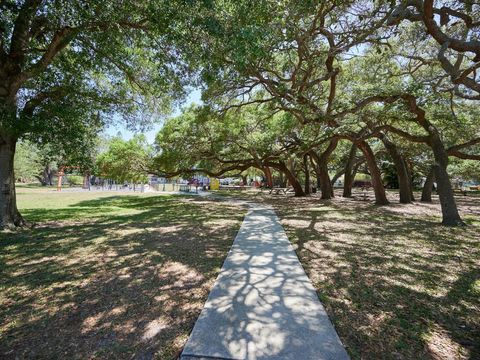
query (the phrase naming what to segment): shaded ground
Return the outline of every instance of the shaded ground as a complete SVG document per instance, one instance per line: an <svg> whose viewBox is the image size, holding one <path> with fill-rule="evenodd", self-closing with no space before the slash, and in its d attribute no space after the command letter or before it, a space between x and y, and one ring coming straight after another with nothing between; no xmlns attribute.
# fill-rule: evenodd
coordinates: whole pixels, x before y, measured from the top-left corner
<svg viewBox="0 0 480 360"><path fill-rule="evenodd" d="M230 359L247 360L350 360L318 298L316 291L304 271L277 216L273 210L260 206L252 206L244 220L227 258L182 354L182 360Z"/></svg>
<svg viewBox="0 0 480 360"><path fill-rule="evenodd" d="M393 205L381 207L373 206L371 201L363 201L364 194L357 190L354 200L338 197L330 201L322 201L318 197L296 198L244 192L234 196L255 198L259 202L268 202L276 208L289 237L296 247L297 253L350 354L355 359L480 359L480 196L458 196L459 209L468 226L463 228L449 228L441 226L441 214L437 198L433 204L402 205L395 202L395 194L388 193ZM365 193L367 199L373 200L373 193Z"/></svg>
<svg viewBox="0 0 480 360"><path fill-rule="evenodd" d="M199 314L239 227L245 211L231 204L224 204L200 198L186 197L115 195L111 193L58 193L48 190L21 188L19 192L19 205L27 219L40 223L34 230L0 234L0 359L33 358L172 359L178 354Z"/></svg>

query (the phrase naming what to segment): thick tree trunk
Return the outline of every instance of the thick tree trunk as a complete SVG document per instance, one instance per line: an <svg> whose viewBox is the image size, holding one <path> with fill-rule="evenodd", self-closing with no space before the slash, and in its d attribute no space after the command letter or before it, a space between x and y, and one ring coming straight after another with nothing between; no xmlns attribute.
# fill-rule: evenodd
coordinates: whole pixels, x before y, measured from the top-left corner
<svg viewBox="0 0 480 360"><path fill-rule="evenodd" d="M329 176L328 169L328 160L333 151L336 149L338 142L338 138L333 138L327 147L324 152L319 155L314 151L310 152L317 164L316 169L317 178L320 182L321 195L321 199L331 199L334 195L332 184Z"/></svg>
<svg viewBox="0 0 480 360"><path fill-rule="evenodd" d="M90 189L90 176L89 174L85 174L83 178L83 184L82 188L85 189Z"/></svg>
<svg viewBox="0 0 480 360"><path fill-rule="evenodd" d="M9 136L0 134L0 230L3 229L13 228L25 225L25 222L17 208L16 201L14 167L14 159L16 144L16 138Z"/></svg>
<svg viewBox="0 0 480 360"><path fill-rule="evenodd" d="M287 169L286 173L285 174L287 177L290 183L294 189L295 195L297 197L304 196L306 195L303 189L303 188L298 180L291 171Z"/></svg>
<svg viewBox="0 0 480 360"><path fill-rule="evenodd" d="M318 165L318 168L320 177L321 199L326 199L326 200L330 199L334 196L333 189L329 175L328 170L327 163L323 163Z"/></svg>
<svg viewBox="0 0 480 360"><path fill-rule="evenodd" d="M52 186L53 184L53 172L50 166L50 164L47 164L44 169L43 176L44 180L42 185L47 186L47 185Z"/></svg>
<svg viewBox="0 0 480 360"><path fill-rule="evenodd" d="M404 158L407 171L409 184L410 192L410 197L412 202L415 201L414 191L413 178L413 167L411 163Z"/></svg>
<svg viewBox="0 0 480 360"><path fill-rule="evenodd" d="M53 184L53 173L50 167L50 164L46 164L43 169L41 175L37 175L35 176L41 184L43 186L48 186L46 185L52 186Z"/></svg>
<svg viewBox="0 0 480 360"><path fill-rule="evenodd" d="M314 169L315 167L315 172L317 180L317 188L319 188L321 192L321 199L330 199L334 197L334 193L332 183L330 179L328 171L328 167L326 163L320 163L322 164L316 163ZM316 159L319 161L321 160L318 158Z"/></svg>
<svg viewBox="0 0 480 360"><path fill-rule="evenodd" d="M442 210L442 224L449 226L465 225L464 223L459 215L452 186L447 172L448 156L444 146L438 134L434 134L432 137L431 144L435 159L435 163L433 167L437 184L437 188Z"/></svg>
<svg viewBox="0 0 480 360"><path fill-rule="evenodd" d="M331 179L331 182L333 188L334 186L334 185L337 181L344 173L344 169L342 170L341 170L334 175Z"/></svg>
<svg viewBox="0 0 480 360"><path fill-rule="evenodd" d="M352 191L354 180L356 173L357 172L354 173L353 171L345 174L344 181L343 193L342 196L348 198L352 196Z"/></svg>
<svg viewBox="0 0 480 360"><path fill-rule="evenodd" d="M331 183L333 187L334 185L341 176L345 174L345 168L342 169L340 169L331 179ZM358 168L363 162L363 160L361 161L357 161L357 163L353 165L352 173L350 173L350 175L351 177L353 172L352 185L353 183L353 179L356 173Z"/></svg>
<svg viewBox="0 0 480 360"><path fill-rule="evenodd" d="M281 172L277 173L279 174L280 187L285 188L287 186L286 183L286 178L285 178L283 173Z"/></svg>
<svg viewBox="0 0 480 360"><path fill-rule="evenodd" d="M320 169L318 165L312 162L313 169L315 172L315 176L317 183L317 189L319 189L321 188L322 180L322 176L320 174Z"/></svg>
<svg viewBox="0 0 480 360"><path fill-rule="evenodd" d="M433 168L437 184L437 190L440 200L442 212L442 225L452 226L463 225L464 224L459 214L455 200L453 191L447 170L448 160L448 155L440 135L436 127L427 120L425 116L425 111L417 106L418 105L410 100L410 106L417 115L417 120L429 135L428 143L432 149L435 161Z"/></svg>
<svg viewBox="0 0 480 360"><path fill-rule="evenodd" d="M242 181L244 186L246 186L248 184L247 175L242 175L241 178L242 176Z"/></svg>
<svg viewBox="0 0 480 360"><path fill-rule="evenodd" d="M288 180L288 181L292 186L294 190L296 198L297 197L304 196L306 195L304 191L302 186L297 178L291 170L287 167L285 163L281 162L275 165L275 167L280 171L284 173Z"/></svg>
<svg viewBox="0 0 480 360"><path fill-rule="evenodd" d="M375 195L375 203L378 205L385 205L389 204L382 181L380 171L376 162L375 156L371 148L366 141L361 141L357 143L358 148L361 150L365 157L370 174Z"/></svg>
<svg viewBox="0 0 480 360"><path fill-rule="evenodd" d="M303 161L305 176L305 186L304 184L305 191L304 189L306 195L310 194L311 190L310 180L310 176L308 162L308 154L305 154L303 157Z"/></svg>
<svg viewBox="0 0 480 360"><path fill-rule="evenodd" d="M273 186L273 179L270 167L269 166L265 166L263 169L264 174L265 174L267 185L268 188L272 188Z"/></svg>
<svg viewBox="0 0 480 360"><path fill-rule="evenodd" d="M411 183L405 160L395 144L390 141L384 136L382 136L381 139L388 153L393 160L396 171L399 184L400 203L411 203L412 199L411 195L412 195Z"/></svg>
<svg viewBox="0 0 480 360"><path fill-rule="evenodd" d="M422 191L421 200L423 202L432 202L432 194L433 184L435 180L435 172L433 167L432 167L427 175Z"/></svg>
<svg viewBox="0 0 480 360"><path fill-rule="evenodd" d="M344 184L343 193L343 197L351 197L352 195L352 188L355 175L353 172L354 161L355 159L357 148L356 144L353 143L350 150L348 159L345 168Z"/></svg>
<svg viewBox="0 0 480 360"><path fill-rule="evenodd" d="M321 179L320 172L317 164L313 161L312 156L310 159L313 170L314 169L316 180L316 188L319 189L320 189Z"/></svg>
<svg viewBox="0 0 480 360"><path fill-rule="evenodd" d="M401 163L397 164L396 163L397 172L397 176L399 183L399 189L400 203L406 203L404 204L410 203L413 201L412 196L412 191L410 187L410 183L408 175L408 173L403 171Z"/></svg>

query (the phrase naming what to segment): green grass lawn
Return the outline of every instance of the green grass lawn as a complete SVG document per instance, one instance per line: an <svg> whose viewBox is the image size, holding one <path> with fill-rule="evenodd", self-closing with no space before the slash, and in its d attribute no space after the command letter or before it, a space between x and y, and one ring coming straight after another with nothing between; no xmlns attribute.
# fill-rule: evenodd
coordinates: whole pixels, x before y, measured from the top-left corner
<svg viewBox="0 0 480 360"><path fill-rule="evenodd" d="M230 203L200 198L71 191L61 192L26 187L19 189L19 205L28 220L37 222L37 227L32 230L0 234L0 332L0 358L106 358L173 359L181 349L201 309L243 217L245 210ZM317 195L304 198L269 195L265 193L223 191L222 195L267 203L275 207L282 223L342 340L353 359L479 359L480 352L480 196L458 196L459 210L468 226L460 228L442 227L439 203L402 205L395 202L394 191L388 191L393 205L382 207L374 206L371 201L363 201L363 193L356 192L353 199L320 200Z"/></svg>
<svg viewBox="0 0 480 360"><path fill-rule="evenodd" d="M121 194L110 192L66 191L58 193L50 189L22 187L18 189L18 204L26 219L37 224L34 229L0 234L0 358L57 358L148 359L152 358L173 359L181 350L205 301L243 218L245 210L237 206L196 197L182 197Z"/></svg>

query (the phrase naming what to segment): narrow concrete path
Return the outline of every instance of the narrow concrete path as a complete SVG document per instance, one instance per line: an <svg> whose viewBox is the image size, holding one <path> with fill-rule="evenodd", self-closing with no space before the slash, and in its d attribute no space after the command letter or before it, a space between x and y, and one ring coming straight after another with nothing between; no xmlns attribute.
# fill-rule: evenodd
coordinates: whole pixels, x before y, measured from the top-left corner
<svg viewBox="0 0 480 360"><path fill-rule="evenodd" d="M213 288L180 358L183 360L214 359L244 360L279 359L297 360L349 359L347 354L296 255L274 211L268 208L252 205L240 229Z"/></svg>

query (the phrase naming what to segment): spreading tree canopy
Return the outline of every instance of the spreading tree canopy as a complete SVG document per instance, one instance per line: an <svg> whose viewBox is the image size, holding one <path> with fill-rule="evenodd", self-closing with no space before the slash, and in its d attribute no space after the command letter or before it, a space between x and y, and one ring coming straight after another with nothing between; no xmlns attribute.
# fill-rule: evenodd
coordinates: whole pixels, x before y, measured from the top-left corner
<svg viewBox="0 0 480 360"><path fill-rule="evenodd" d="M373 183L377 204L388 204L381 177L381 169L374 155L380 143L395 165L401 189L400 200L409 203L413 198L411 182L413 167L408 160L409 153L402 144L409 142L416 150L421 149L426 162L430 162L428 174L433 173L438 185L444 225L463 224L458 212L447 168L450 156L474 159L478 157L477 146L480 141L478 126L469 125L468 108L474 107L477 61L478 24L475 20L479 5L465 2L457 6L446 2L440 9L431 1L397 2L370 1L338 2L286 1L281 3L270 1L255 2L237 1L233 2L213 2L193 17L197 30L193 36L198 42L184 42L187 51L196 60L191 63L197 70L205 90L203 94L205 102L222 115L239 107L262 106L274 114L281 112L295 120L298 135L294 142L290 138L291 128L280 141L296 146L287 153L302 158L306 170L309 156L313 159L326 184L328 169L325 165L340 140L347 140L362 153ZM323 143L303 130L308 125L323 135ZM435 14L439 15L442 28L436 23ZM258 117L258 123L263 122L263 117Z"/></svg>
<svg viewBox="0 0 480 360"><path fill-rule="evenodd" d="M152 171L171 175L201 171L216 174L253 167L265 172L266 178L271 178L271 168L286 176L299 196L309 192L311 168L326 200L333 195L330 173L346 175L344 195L349 197L355 171L369 172L378 205L389 204L383 184L382 171L396 172L401 203L414 201L412 179L417 171L426 177L422 199L429 200L428 191L436 180L445 225L463 224L456 205L449 172L459 167L449 166L449 159L479 160L478 94L480 54L478 17L480 5L471 1L348 1L334 2L305 0L269 1L167 1L159 0L102 2L27 0L1 2L0 27L0 227L21 225L23 221L15 206L13 159L18 138L60 146L67 152L80 154L90 138L107 123L122 118L133 127L148 124L152 114L168 113L173 98L181 98L186 84L201 87L205 107L187 109L180 117L169 120L157 138L158 155L150 166Z"/></svg>
<svg viewBox="0 0 480 360"><path fill-rule="evenodd" d="M106 151L98 155L97 160L97 167L98 175L108 179L114 180L120 183L128 182L133 183L144 183L147 179L148 165L151 154L151 150L146 142L146 138L142 135L137 135L127 141L117 137L110 140Z"/></svg>
<svg viewBox="0 0 480 360"><path fill-rule="evenodd" d="M108 122L121 118L133 127L148 124L152 114L165 113L170 106L172 97L181 95L181 83L177 74L183 71L182 63L178 61L174 48L164 40L170 28L169 22L175 19L161 16L163 10L173 7L175 3L159 1L151 2L117 1L75 1L25 0L25 1L0 1L0 187L0 228L22 225L23 220L16 207L13 165L16 144L20 137L43 143L51 143L67 151L85 146L84 140ZM150 26L153 19L163 18L163 26Z"/></svg>

